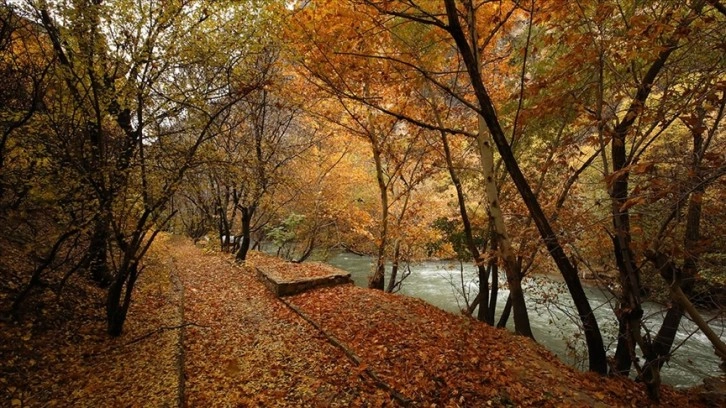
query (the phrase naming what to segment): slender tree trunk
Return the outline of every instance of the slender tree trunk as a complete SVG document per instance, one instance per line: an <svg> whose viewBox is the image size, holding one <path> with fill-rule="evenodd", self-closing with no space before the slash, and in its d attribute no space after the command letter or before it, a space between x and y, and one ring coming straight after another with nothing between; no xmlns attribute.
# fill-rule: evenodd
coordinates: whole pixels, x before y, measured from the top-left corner
<svg viewBox="0 0 726 408"><path fill-rule="evenodd" d="M618 340L615 357L615 374L627 376L630 371L632 360L635 356L636 339L640 338L640 326L643 313L642 307L640 274L635 261L631 246L631 232L629 212L627 208L627 201L629 197L629 173L625 169L629 164L626 148L626 136L630 126L627 122L623 121L616 126L611 144L611 154L613 170L613 174L620 174L614 181L609 189L614 230L613 243L622 291L619 308L616 312L619 324ZM648 349L649 345L644 344L640 346Z"/></svg>
<svg viewBox="0 0 726 408"><path fill-rule="evenodd" d="M491 275L491 295L489 301L489 305L487 314L485 317L485 321L489 324L493 326L494 325L496 306L497 308L497 303L499 284L498 279L498 263L496 259L491 259L488 266L488 270ZM497 240L492 240L493 249L496 253L497 247L496 249Z"/></svg>
<svg viewBox="0 0 726 408"><path fill-rule="evenodd" d="M499 242L493 246L499 247L498 255L503 260L512 302L515 325L515 333L534 338L530 325L521 282L521 274L517 266L516 259L506 227L500 205L499 194L494 175L494 150L487 131L487 124L483 115L478 115L478 125L477 142L484 179L486 197L493 231L492 239ZM471 51L476 75L480 78L481 67L478 44L478 34L476 27L475 9L471 1L467 3L468 9L470 40L473 45Z"/></svg>
<svg viewBox="0 0 726 408"><path fill-rule="evenodd" d="M131 300L134 287L140 272L139 265L157 234L169 221L174 216L174 212L158 224L160 229L153 232L144 243L147 231L146 227L147 222L154 212L162 210L164 206L160 205L155 208L147 207L137 221L135 229L128 241L119 235L116 241L122 252L122 257L112 283L108 290L106 301L107 327L110 336L119 336L122 332ZM120 299L123 293L123 301Z"/></svg>
<svg viewBox="0 0 726 408"><path fill-rule="evenodd" d="M124 281L117 280L112 286L113 290L109 290L107 304L108 334L115 337L121 335L126 318L131 302L131 298L139 272L138 268L138 264L135 262L129 266L129 270L125 272L127 279L124 286ZM124 296L123 302L120 300L122 292Z"/></svg>
<svg viewBox="0 0 726 408"><path fill-rule="evenodd" d="M92 280L96 282L102 288L108 287L112 280L108 266L107 259L108 246L107 245L110 232L109 220L103 212L95 221L88 251L89 269Z"/></svg>
<svg viewBox="0 0 726 408"><path fill-rule="evenodd" d="M385 264L386 260L385 251L387 245L388 235L388 216L389 212L388 205L388 196L387 185L384 179L384 175L380 149L376 139L372 137L371 141L376 171L376 176L379 190L381 205L381 222L378 246L375 269L373 275L370 277L368 287L372 289L384 290L385 284Z"/></svg>
<svg viewBox="0 0 726 408"><path fill-rule="evenodd" d="M401 277L401 280L397 282L399 268L401 255L401 238L397 238L394 243L391 274L388 284L385 291L392 294L396 288L401 286L405 275ZM404 218L407 212L408 207L411 194L410 190L406 190L403 203L401 207L400 212L396 220L396 227L399 231L402 226Z"/></svg>
<svg viewBox="0 0 726 408"><path fill-rule="evenodd" d="M391 270L391 274L385 291L392 294L396 286L396 281L398 273L399 268L400 256L400 239L397 239L394 244L394 248L392 260Z"/></svg>
<svg viewBox="0 0 726 408"><path fill-rule="evenodd" d="M232 233L232 225L237 207L236 205L239 200L236 190L234 189L230 193L230 188L225 185L223 197L221 189L218 191L216 199L217 205L217 210L219 222L219 236L221 248L223 252L234 252L234 245ZM230 202L230 197L232 197L232 205L233 211L231 220L227 213Z"/></svg>
<svg viewBox="0 0 726 408"><path fill-rule="evenodd" d="M677 334L684 310L680 303L674 301L670 306L666 314L654 341L654 348L658 359L657 363L661 368L668 359L669 355ZM652 361L648 361L647 364L652 364Z"/></svg>
<svg viewBox="0 0 726 408"><path fill-rule="evenodd" d="M249 207L242 207L242 220L241 218L242 226L242 237L239 250L236 255L236 259L238 262L245 261L247 256L248 251L250 247L251 241L251 222L256 208L254 205Z"/></svg>
<svg viewBox="0 0 726 408"><path fill-rule="evenodd" d="M489 281L492 268L498 263L498 259L496 256L491 258L486 265L481 264L477 265L478 269L478 275L480 292L481 294L479 307L477 315L477 319L494 326L493 317L495 310L497 304L490 304L490 294ZM498 250L498 242L493 227L493 223L490 218L489 238L488 243L491 247L492 253L497 254ZM491 295L496 298L496 294L492 291Z"/></svg>
<svg viewBox="0 0 726 408"><path fill-rule="evenodd" d="M713 134L709 134L705 145L703 136L705 113L705 109L698 109L698 121L696 126L690 127L693 139L693 146L692 159L689 170L689 180L686 184L689 190L686 224L683 244L685 249L683 268L678 268L673 261L665 254L657 249L658 241L654 242L646 255L660 273L665 282L670 285L678 285L685 299L689 299L693 288L694 278L698 271L698 264L700 256L700 250L699 246L701 238L700 230L702 209L702 199L708 185L701 163L706 150ZM683 300L680 294L671 290L673 303L668 310L654 341L655 359L647 361L647 365L656 365L660 369L668 359L685 309ZM722 102L712 130L714 132L724 113L725 98ZM719 349L718 345L714 345L715 349Z"/></svg>
<svg viewBox="0 0 726 408"><path fill-rule="evenodd" d="M615 374L628 375L631 367L637 341L640 337L640 324L643 313L640 296L641 288L640 278L631 247L630 218L626 204L629 197L629 173L626 169L629 164L626 148L626 136L645 104L655 80L671 53L675 50L675 46L670 46L661 52L644 77L624 119L617 124L612 133L611 152L613 174L617 174L609 190L614 230L613 243L623 294L620 300L620 305L616 313L620 326L616 353ZM644 350L650 348L650 344L640 344Z"/></svg>
<svg viewBox="0 0 726 408"><path fill-rule="evenodd" d="M483 317L489 314L489 309L491 306L488 302L489 289L488 288L488 272L480 253L475 242L461 183L453 163L450 146L445 132L440 132L447 169L456 191L458 205L464 231L467 247L477 268L479 277L479 294L477 295L479 307L477 318L482 321L488 321ZM434 111L438 124L443 127L438 112ZM488 323L493 325L493 319Z"/></svg>
<svg viewBox="0 0 726 408"><path fill-rule="evenodd" d="M501 315L496 327L501 328L505 328L506 326L511 313L512 307L512 300L511 295L508 295Z"/></svg>
<svg viewBox="0 0 726 408"><path fill-rule="evenodd" d="M488 319L490 307L489 300L489 271L485 265L477 265L477 269L479 284L479 304L477 314L477 319L487 323L493 325ZM496 262L493 259L490 263Z"/></svg>
<svg viewBox="0 0 726 408"><path fill-rule="evenodd" d="M305 249L301 255L298 259L293 262L296 263L301 263L308 259L311 254L313 253L315 246L315 239L317 231L317 229L315 229L312 234L307 244Z"/></svg>
<svg viewBox="0 0 726 408"><path fill-rule="evenodd" d="M659 270L661 275L666 282L671 284L678 284L686 297L690 295L698 268L699 253L698 246L700 238L700 230L702 203L702 198L705 193L706 186L703 179L703 171L701 164L703 149L703 138L701 132L705 111L701 110L698 130L692 128L693 142L692 162L689 168L691 176L687 186L695 186L690 194L686 219L686 230L684 238L685 261L682 269L677 268L671 261L663 259L664 254L649 253L649 258ZM659 370L667 360L674 342L684 311L683 303L673 298L673 303L667 312L665 317L653 343L654 353L653 358L646 361L646 365L654 370Z"/></svg>
<svg viewBox="0 0 726 408"><path fill-rule="evenodd" d="M616 312L620 325L618 343L616 353L615 374L628 374L635 354L635 345L639 346L647 360L658 359L651 340L641 337L640 326L643 313L640 296L641 286L639 273L631 247L630 221L627 203L629 196L628 186L629 172L626 167L630 164L626 150L626 137L645 106L656 79L670 56L677 49L679 38L675 36L664 43L662 49L645 74L624 117L615 127L612 132L611 151L613 172L616 176L609 190L611 201L615 234L613 238L614 247L623 293L620 306ZM648 372L644 376L650 397L657 400L659 396L660 377L658 364L648 364L645 368ZM677 32L685 28L698 17L703 6L703 0L692 3L692 12L679 22Z"/></svg>
<svg viewBox="0 0 726 408"><path fill-rule="evenodd" d="M723 364L726 364L726 345L720 335L710 328L707 322L683 292L677 282L670 285L671 297L682 306L694 322L709 340L714 348L715 354L721 359Z"/></svg>
<svg viewBox="0 0 726 408"><path fill-rule="evenodd" d="M108 334L115 337L121 335L130 304L132 292L139 274L138 261L129 258L138 251L138 237L134 237L133 241L129 248L125 251L124 257L118 269L117 274L107 293L106 308ZM120 298L124 295L123 302Z"/></svg>
<svg viewBox="0 0 726 408"><path fill-rule="evenodd" d="M705 320L690 301L681 288L682 284L679 278L679 270L665 254L651 250L647 252L647 256L656 266L661 271L669 271L676 274L673 276L663 276L669 279L668 283L669 285L671 297L690 316L694 322L709 340L714 348L716 354L726 363L726 345L719 335L713 331Z"/></svg>

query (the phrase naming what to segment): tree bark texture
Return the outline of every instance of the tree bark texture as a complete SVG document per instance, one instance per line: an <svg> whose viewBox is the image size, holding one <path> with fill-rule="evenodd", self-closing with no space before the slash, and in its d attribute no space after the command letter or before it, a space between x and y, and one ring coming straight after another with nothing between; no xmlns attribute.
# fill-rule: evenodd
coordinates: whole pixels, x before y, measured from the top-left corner
<svg viewBox="0 0 726 408"><path fill-rule="evenodd" d="M236 259L238 262L245 261L251 244L251 231L252 219L254 215L256 209L253 205L252 207L242 207L241 209L242 215L241 219L242 227L242 237L239 249L236 255Z"/></svg>
<svg viewBox="0 0 726 408"><path fill-rule="evenodd" d="M447 136L445 132L440 132L448 172L456 191L458 205L464 231L467 247L478 270L479 282L479 292L478 297L479 308L477 318L490 324L493 325L493 318L490 322L486 317L490 315L491 304L489 304L488 271L475 242L461 182L454 166L450 147ZM438 114L435 114L439 125L443 127Z"/></svg>
<svg viewBox="0 0 726 408"><path fill-rule="evenodd" d="M374 273L370 276L368 287L372 289L384 290L385 286L385 264L386 260L385 251L387 245L388 235L388 222L389 216L387 183L385 181L380 148L376 137L371 137L371 141L376 171L376 177L379 190L381 206L381 210L379 239Z"/></svg>

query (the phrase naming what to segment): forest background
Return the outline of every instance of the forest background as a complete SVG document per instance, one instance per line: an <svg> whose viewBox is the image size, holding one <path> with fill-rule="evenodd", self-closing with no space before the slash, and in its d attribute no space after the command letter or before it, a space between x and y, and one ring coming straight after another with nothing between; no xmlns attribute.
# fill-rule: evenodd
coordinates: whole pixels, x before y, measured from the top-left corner
<svg viewBox="0 0 726 408"><path fill-rule="evenodd" d="M244 262L249 250L264 243L296 263L337 250L371 254L376 260L369 287L393 292L405 284L406 264L424 259L455 259L478 266L477 293L466 299L467 312L494 326L513 318L516 333L532 337L522 281L537 273L561 274L574 304L591 372L635 376L646 383L653 399L659 396L660 368L669 359L682 318L691 318L710 340L718 357L726 359L723 333L714 332L697 307L723 311L726 245L722 234L726 148L722 123L726 104L725 50L726 8L718 1L361 1L249 2L185 0L139 2L78 0L70 1L4 1L1 9L0 170L1 287L9 319L16 318L38 290L61 293L69 279L90 279L106 290L105 308L109 335L120 336L148 250L159 231L168 230L198 239L209 236ZM619 328L611 340L601 331L581 282L585 278L612 291ZM667 310L657 332L644 327L643 301L658 300ZM508 307L496 314L500 274L507 279ZM616 354L607 357L605 344L616 342Z"/></svg>

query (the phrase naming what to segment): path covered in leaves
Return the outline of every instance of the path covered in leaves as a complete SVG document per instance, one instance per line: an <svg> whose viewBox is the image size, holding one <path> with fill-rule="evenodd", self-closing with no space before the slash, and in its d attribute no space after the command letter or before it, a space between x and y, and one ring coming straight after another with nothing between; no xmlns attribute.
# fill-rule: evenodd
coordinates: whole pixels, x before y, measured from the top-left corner
<svg viewBox="0 0 726 408"><path fill-rule="evenodd" d="M387 395L372 384L359 377L356 370L341 351L333 346L316 330L272 295L254 276L249 269L238 267L219 254L200 255L200 251L190 246L174 249L175 264L184 284L184 320L206 327L191 326L184 334L185 382L184 386L186 405L195 407L218 406L288 406L343 407L364 405L366 401L387 401Z"/></svg>
<svg viewBox="0 0 726 408"><path fill-rule="evenodd" d="M652 406L641 386L628 380L612 380L578 372L559 362L551 353L530 341L461 316L452 315L416 299L344 285L312 291L278 300L255 277L254 264L296 269L256 254L244 268L235 264L227 254L203 251L182 238L165 236L155 243L136 291L123 336L112 339L104 333L103 293L80 276L72 280L59 298L50 291L40 291L29 300L19 321L0 320L0 406L21 407L178 407L372 407L395 406L406 400L414 407L485 407L489 406L600 407L618 406L633 407ZM694 397L665 388L661 407L702 406ZM7 304L8 298L0 296L0 306Z"/></svg>
<svg viewBox="0 0 726 408"><path fill-rule="evenodd" d="M258 254L244 267L238 267L220 254L202 255L192 246L177 248L173 254L185 287L185 321L205 326L188 328L185 335L185 393L187 406L395 406L399 404L390 395L394 392L410 400L412 406L465 407L494 406L651 406L642 386L627 380L613 380L579 372L566 366L550 353L527 339L515 337L503 330L493 329L476 321L444 312L419 300L345 285L312 291L285 299L301 316L272 295L254 277L253 264L266 262ZM662 406L698 406L696 399L664 388ZM341 349L333 345L330 340L337 342L360 359L361 364L352 363ZM370 371L392 389L386 390L371 380Z"/></svg>

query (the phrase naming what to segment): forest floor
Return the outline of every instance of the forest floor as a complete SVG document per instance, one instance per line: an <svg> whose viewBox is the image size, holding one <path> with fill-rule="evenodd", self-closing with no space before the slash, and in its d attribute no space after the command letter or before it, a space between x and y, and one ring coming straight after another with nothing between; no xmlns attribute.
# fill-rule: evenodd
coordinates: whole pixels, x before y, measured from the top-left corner
<svg viewBox="0 0 726 408"><path fill-rule="evenodd" d="M663 387L662 405L655 405L647 399L643 386L626 379L607 379L577 371L561 363L554 355L531 341L467 318L444 312L417 299L345 285L316 290L279 300L256 279L253 267L270 261L256 253L245 266L237 266L228 254L205 251L178 237L161 237L139 282L123 336L114 339L105 335L102 292L86 285L80 276L71 281L60 298L46 290L29 299L18 322L0 321L0 406L23 407L83 406L94 407L349 407L411 406L435 407L538 406L608 407L612 406L703 406L695 395ZM6 307L8 299L0 296L0 307Z"/></svg>

